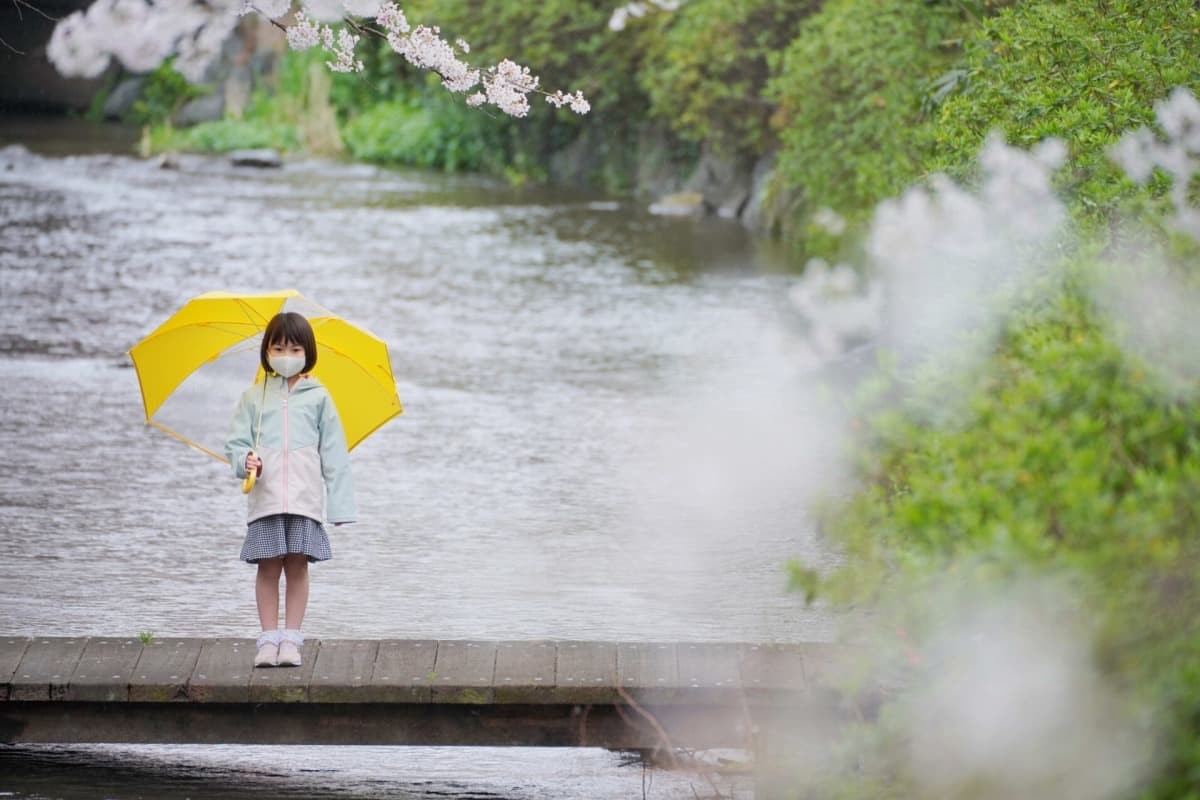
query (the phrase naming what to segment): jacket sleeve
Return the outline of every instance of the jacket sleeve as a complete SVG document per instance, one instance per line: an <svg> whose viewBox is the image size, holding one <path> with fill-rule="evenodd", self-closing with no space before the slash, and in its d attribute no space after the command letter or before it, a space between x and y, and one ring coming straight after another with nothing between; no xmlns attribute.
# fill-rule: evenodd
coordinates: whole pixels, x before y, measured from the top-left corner
<svg viewBox="0 0 1200 800"><path fill-rule="evenodd" d="M327 494L327 517L331 523L355 523L357 514L353 493L353 487L345 435L334 402L327 394L321 404L318 448L321 461L321 468Z"/></svg>
<svg viewBox="0 0 1200 800"><path fill-rule="evenodd" d="M254 401L254 392L247 391L242 394L235 411L224 447L224 453L231 463L236 477L245 478L248 474L245 468L245 460L253 445L253 426L257 412Z"/></svg>

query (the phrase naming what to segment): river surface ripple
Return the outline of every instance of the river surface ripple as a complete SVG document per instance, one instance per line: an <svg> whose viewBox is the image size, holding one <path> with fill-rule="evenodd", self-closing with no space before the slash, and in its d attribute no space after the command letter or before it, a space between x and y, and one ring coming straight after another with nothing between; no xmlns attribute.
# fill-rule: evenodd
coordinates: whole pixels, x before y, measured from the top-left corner
<svg viewBox="0 0 1200 800"><path fill-rule="evenodd" d="M21 635L251 636L256 630L251 567L236 561L244 526L244 502L227 467L144 426L137 381L124 352L189 297L210 290L261 291L293 287L387 340L405 411L352 454L361 522L331 531L335 559L315 566L306 631L312 637L778 641L831 638L832 621L785 590L787 559L827 565L793 491L789 410L754 408L755 397L785 398L797 376L789 357L788 279L776 258L730 223L656 219L629 205L570 193L512 189L489 181L322 162L289 163L278 171L242 171L217 158L185 157L174 171L119 154L44 155L0 148L0 449L6 464L0 491L0 633ZM378 748L0 748L0 789L21 797L640 797L643 771L606 752ZM691 779L658 774L651 797L691 797Z"/></svg>

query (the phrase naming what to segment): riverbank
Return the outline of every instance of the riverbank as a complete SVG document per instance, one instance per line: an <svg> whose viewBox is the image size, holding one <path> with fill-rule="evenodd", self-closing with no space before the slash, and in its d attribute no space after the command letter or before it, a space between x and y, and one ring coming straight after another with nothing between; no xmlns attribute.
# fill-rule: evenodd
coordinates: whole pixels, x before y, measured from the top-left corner
<svg viewBox="0 0 1200 800"><path fill-rule="evenodd" d="M671 13L652 7L613 31L611 9L580 9L574 4L532 7L496 0L496 13L485 15L461 0L426 0L408 10L414 20L436 20L448 35L468 39L480 64L508 57L532 64L554 84L578 87L592 98L593 111L584 118L536 102L529 118L516 120L469 109L430 76L406 66L379 40L364 41L362 74L330 75L319 53L288 53L277 30L250 21L207 86L196 90L166 68L146 78L114 82L106 113L150 126L144 151L264 147L455 171L481 171L514 180L586 186L641 199L670 213L735 217L753 230L785 238L804 256L854 257L874 205L935 171L968 178L987 133L995 128L1025 146L1049 136L1062 137L1070 149L1073 214L1093 217L1133 196L1145 198L1105 166L1104 151L1124 129L1151 121L1152 106L1175 86L1195 84L1197 42L1193 6L1181 0L1159 3L1098 0L938 2L919 7L901 0L811 2L692 0ZM836 237L821 223L829 209L847 222Z"/></svg>

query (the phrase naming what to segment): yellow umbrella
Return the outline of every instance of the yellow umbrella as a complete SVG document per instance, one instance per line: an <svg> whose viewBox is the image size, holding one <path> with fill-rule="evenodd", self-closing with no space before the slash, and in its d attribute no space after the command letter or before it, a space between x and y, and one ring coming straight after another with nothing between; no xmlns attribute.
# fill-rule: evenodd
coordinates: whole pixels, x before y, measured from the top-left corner
<svg viewBox="0 0 1200 800"><path fill-rule="evenodd" d="M219 454L236 401L250 380L261 381L264 375L259 358L262 333L270 319L282 310L302 313L313 327L319 356L312 374L327 388L337 408L349 450L402 410L385 343L369 332L338 317L292 290L253 295L212 292L193 298L129 351L139 379L147 423L222 461L228 461Z"/></svg>

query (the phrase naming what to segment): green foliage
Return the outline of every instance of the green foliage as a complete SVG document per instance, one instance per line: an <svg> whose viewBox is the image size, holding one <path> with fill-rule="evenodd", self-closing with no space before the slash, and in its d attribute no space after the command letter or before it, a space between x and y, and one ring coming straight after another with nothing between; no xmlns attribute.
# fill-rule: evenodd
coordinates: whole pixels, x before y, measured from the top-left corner
<svg viewBox="0 0 1200 800"><path fill-rule="evenodd" d="M344 127L343 134L349 151L355 158L382 163L393 163L455 171L498 170L501 166L502 130L497 120L464 105L456 98L415 98L411 100L376 105L352 120Z"/></svg>
<svg viewBox="0 0 1200 800"><path fill-rule="evenodd" d="M300 148L300 137L295 127L287 124L279 124L253 119L228 119L198 124L177 132L172 141L175 149L217 153L240 149L271 148L283 151L294 151Z"/></svg>
<svg viewBox="0 0 1200 800"><path fill-rule="evenodd" d="M172 116L188 101L206 94L210 91L192 84L174 69L172 60L163 63L146 77L139 97L133 104L129 112L127 121L143 125L157 125L169 122Z"/></svg>
<svg viewBox="0 0 1200 800"><path fill-rule="evenodd" d="M666 32L651 40L647 60L638 77L640 85L650 99L650 112L667 121L675 132L688 140L706 143L723 155L756 155L775 146L769 119L776 108L763 94L778 54L796 35L802 20L814 11L818 3L792 0L691 0L661 23Z"/></svg>
<svg viewBox="0 0 1200 800"><path fill-rule="evenodd" d="M931 83L959 56L954 38L962 34L968 17L957 4L914 2L910 0L831 0L804 24L799 35L783 53L780 74L770 82L768 96L780 105L776 118L782 142L776 177L777 190L801 192L801 219L826 205L854 222L867 215L877 201L897 193L919 176L932 134L923 124L922 99Z"/></svg>
<svg viewBox="0 0 1200 800"><path fill-rule="evenodd" d="M1001 130L1009 142L1027 146L1049 137L1061 137L1070 149L1070 162L1059 183L1070 198L1078 218L1107 225L1115 209L1127 205L1138 191L1107 158L1106 150L1126 131L1151 122L1154 102L1165 98L1176 85L1200 91L1200 11L1192 0L1041 0L1021 3L986 20L966 38L958 92L946 95L933 126L935 145L924 168L962 176L970 173L974 154L990 130ZM1162 184L1155 184L1150 191L1161 192Z"/></svg>
<svg viewBox="0 0 1200 800"><path fill-rule="evenodd" d="M203 152L223 152L236 149L265 148L293 152L302 150L312 154L334 155L341 152L342 147L331 97L338 92L347 93L347 85L353 86L354 77L330 75L319 52L286 51L272 77L273 85L259 85L247 105L237 116L230 113L224 119L176 129L167 118L150 126L142 150L147 153L171 150L187 150Z"/></svg>

